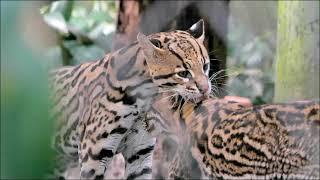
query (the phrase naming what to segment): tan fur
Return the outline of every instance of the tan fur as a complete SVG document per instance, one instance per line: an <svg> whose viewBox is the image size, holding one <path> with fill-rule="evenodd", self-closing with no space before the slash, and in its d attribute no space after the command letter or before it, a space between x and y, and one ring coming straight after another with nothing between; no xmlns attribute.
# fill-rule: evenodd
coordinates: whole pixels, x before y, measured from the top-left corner
<svg viewBox="0 0 320 180"><path fill-rule="evenodd" d="M155 109L159 108L164 119L168 120L170 132L176 135L179 149L171 163L171 169L169 173L169 177L174 178L191 178L188 171L193 168L185 164L192 164L192 159L188 160L184 154L188 154L188 150L196 160L202 171L202 177L211 178L239 179L258 178L287 178L310 179L319 178L319 154L320 108L319 101L311 101L295 102L284 104L276 104L257 106L245 108L241 104L213 98L210 98L197 104L190 102L186 103L178 110L174 112L165 114L161 103L155 105Z"/></svg>
<svg viewBox="0 0 320 180"><path fill-rule="evenodd" d="M80 167L80 178L93 179L104 178L114 155L121 152L126 160L126 172L125 176L129 179L142 178L151 178L152 155L155 139L145 128L146 121L145 116L150 109L156 95L169 91L186 98L195 99L205 96L210 93L210 84L208 78L208 70L203 68L209 64L209 57L202 43L204 32L203 22L201 19L191 30L156 33L148 36L141 34L137 36L137 41L128 46L106 55L103 59L93 62L86 63L71 67L64 67L51 73L52 102L52 117L57 122L54 146L58 153L59 165L58 175L65 176L75 167Z"/></svg>

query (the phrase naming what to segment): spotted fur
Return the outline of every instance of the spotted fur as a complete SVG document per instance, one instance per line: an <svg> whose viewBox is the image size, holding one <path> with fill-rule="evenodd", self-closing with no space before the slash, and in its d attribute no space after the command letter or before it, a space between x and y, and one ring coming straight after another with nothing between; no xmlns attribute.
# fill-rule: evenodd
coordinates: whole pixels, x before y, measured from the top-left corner
<svg viewBox="0 0 320 180"><path fill-rule="evenodd" d="M169 115L161 103L169 103L167 102L160 102L153 107L161 112L164 123L167 123L167 131L173 133L177 136L176 141L179 143L177 152L171 163L169 171L169 177L176 179L200 178L211 179L313 179L319 179L320 161L319 157L320 113L320 105L319 101L304 101L281 104L274 104L258 106L247 108L237 103L211 98L197 103L188 102ZM190 173L195 169L192 165L195 160L202 171L195 176Z"/></svg>
<svg viewBox="0 0 320 180"><path fill-rule="evenodd" d="M108 54L102 59L98 61L86 63L71 67L64 67L51 73L51 86L53 90L52 97L53 101L52 116L57 122L57 131L54 141L54 146L59 154L59 172L61 176L68 178L71 170L80 168L80 175L74 178L96 179L103 178L113 157L117 153L122 153L126 161L126 179L144 178L151 178L152 155L155 139L145 128L146 120L145 115L153 102L155 95L168 91L173 91L178 95L188 99L199 99L210 92L210 84L208 78L209 56L203 45L204 32L203 21L201 20L186 31L179 31L156 33L147 37L143 34L139 34L136 42L115 52Z"/></svg>

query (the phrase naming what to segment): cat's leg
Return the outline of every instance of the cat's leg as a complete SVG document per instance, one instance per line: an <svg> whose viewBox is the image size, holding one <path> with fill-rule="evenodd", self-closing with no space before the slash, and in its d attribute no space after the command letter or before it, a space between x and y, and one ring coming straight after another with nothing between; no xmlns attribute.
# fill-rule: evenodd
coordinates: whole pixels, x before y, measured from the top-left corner
<svg viewBox="0 0 320 180"><path fill-rule="evenodd" d="M145 129L141 123L137 122L137 124L133 127L131 132L126 137L122 142L124 149L122 152L126 161L126 171L125 175L126 179L152 179L152 157L153 151L155 144L156 139L151 136Z"/></svg>
<svg viewBox="0 0 320 180"><path fill-rule="evenodd" d="M181 179L183 178L179 176L181 175L178 173L180 171L179 166L178 160L179 161L177 154L174 157L174 158L171 162L169 166L168 175L168 177L166 178L171 179Z"/></svg>
<svg viewBox="0 0 320 180"><path fill-rule="evenodd" d="M67 168L63 175L64 179L80 179L80 165L78 160L76 161L74 161L69 163Z"/></svg>
<svg viewBox="0 0 320 180"><path fill-rule="evenodd" d="M50 179L54 178L63 179L69 179L70 170L75 167L80 165L79 164L78 148L77 146L73 146L74 142L66 141L67 138L63 138L65 137L60 133L57 133L54 137L52 141L52 147L56 152L54 161L54 165L53 172L48 175L49 180ZM79 175L72 179L79 179Z"/></svg>
<svg viewBox="0 0 320 180"><path fill-rule="evenodd" d="M122 125L120 124L111 124L108 126L99 126L99 128L92 127L84 127L84 132L82 136L81 145L79 151L80 157L79 162L80 160L80 175L82 179L103 179L104 175L108 168L110 164L112 159L115 154L120 143L124 136L126 135L127 131L130 127Z"/></svg>
<svg viewBox="0 0 320 180"><path fill-rule="evenodd" d="M168 178L171 179L201 179L202 175L202 172L198 164L198 163L193 157L188 147L180 145L180 146L177 151L169 166Z"/></svg>
<svg viewBox="0 0 320 180"><path fill-rule="evenodd" d="M191 173L192 169L190 167L191 162L184 161L183 157L180 156L179 152L177 152L170 164L169 166L168 175L168 179L172 179L176 180L177 179L181 180L186 179L190 179L191 177Z"/></svg>
<svg viewBox="0 0 320 180"><path fill-rule="evenodd" d="M88 179L88 178L93 179L103 179L105 173L112 159L121 140L123 136L122 134L115 134L97 141L96 143L100 145L84 148L81 151L81 158L80 160L81 172L80 174L81 178ZM86 141L81 146L85 146Z"/></svg>

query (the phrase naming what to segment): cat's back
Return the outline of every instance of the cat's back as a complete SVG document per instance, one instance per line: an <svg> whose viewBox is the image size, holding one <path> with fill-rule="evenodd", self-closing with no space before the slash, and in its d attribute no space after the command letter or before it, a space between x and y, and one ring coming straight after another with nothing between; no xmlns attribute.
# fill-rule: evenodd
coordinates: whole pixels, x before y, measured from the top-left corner
<svg viewBox="0 0 320 180"><path fill-rule="evenodd" d="M202 131L207 133L198 140L200 142L207 138L208 146L202 145L198 145L203 156L203 164L207 169L211 169L212 174L223 177L267 177L271 178L278 177L304 178L319 177L319 148L320 116L320 108L319 101L302 101L289 103L255 106L247 108L241 108L232 112L228 106L222 106L218 108L208 108L208 125ZM213 105L213 101L205 105Z"/></svg>

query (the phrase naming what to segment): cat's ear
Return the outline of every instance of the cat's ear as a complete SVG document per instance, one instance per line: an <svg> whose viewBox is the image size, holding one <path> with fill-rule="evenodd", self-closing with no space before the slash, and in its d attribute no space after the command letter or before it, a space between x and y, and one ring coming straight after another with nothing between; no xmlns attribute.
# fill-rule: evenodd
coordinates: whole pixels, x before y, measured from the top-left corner
<svg viewBox="0 0 320 180"><path fill-rule="evenodd" d="M160 63L155 61L161 59L161 55L162 57L165 53L165 50L161 49L162 47L162 45L160 41L156 39L150 39L145 35L141 33L140 32L137 36L137 38L138 42L146 57L147 63Z"/></svg>
<svg viewBox="0 0 320 180"><path fill-rule="evenodd" d="M202 42L203 42L205 34L204 23L203 19L200 19L197 23L193 24L187 31L189 33L195 38L199 41Z"/></svg>

